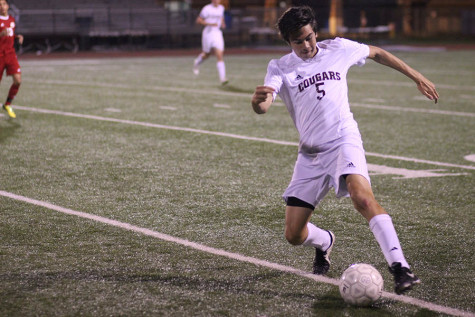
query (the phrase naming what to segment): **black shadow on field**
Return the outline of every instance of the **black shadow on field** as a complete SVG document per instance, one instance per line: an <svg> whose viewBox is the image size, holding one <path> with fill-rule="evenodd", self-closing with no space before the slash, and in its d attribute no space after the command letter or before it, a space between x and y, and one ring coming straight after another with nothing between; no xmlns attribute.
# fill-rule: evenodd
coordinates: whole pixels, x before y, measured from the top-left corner
<svg viewBox="0 0 475 317"><path fill-rule="evenodd" d="M15 130L21 127L21 125L12 119L9 118L5 121L7 122L7 126L0 125L0 143L2 143L8 138L14 135L15 134Z"/></svg>
<svg viewBox="0 0 475 317"><path fill-rule="evenodd" d="M388 311L383 308L377 306L363 307L357 307L346 304L341 297L338 290L335 290L325 295L320 297L314 302L313 306L316 315L329 316L350 316L355 317L362 316L360 317L375 316L394 316Z"/></svg>
<svg viewBox="0 0 475 317"><path fill-rule="evenodd" d="M254 287L259 282L267 280L277 279L285 273L279 272L275 272L255 274L227 280L229 279L207 277L205 273L202 277L197 276L196 273L191 272L192 276L165 274L156 271L142 272L128 272L125 268L123 271L111 270L81 270L46 272L27 272L20 274L16 273L8 274L0 274L1 280L14 284L16 282L24 288L34 292L38 289L44 289L50 287L54 287L53 282L58 283L61 281L67 281L69 285L75 281L101 282L106 281L116 284L152 283L153 284L199 292L206 291L213 292L219 290L230 295L245 294L254 296L259 295L265 299L278 297L285 298L304 299L310 301L314 300L314 295L298 292L280 290L262 289ZM230 267L222 267L220 268L213 268L213 270L228 271ZM203 274L202 270L199 274Z"/></svg>
<svg viewBox="0 0 475 317"><path fill-rule="evenodd" d="M428 309L423 308L421 309L412 316L417 317L433 317L440 316L442 315L433 311L428 310Z"/></svg>
<svg viewBox="0 0 475 317"><path fill-rule="evenodd" d="M219 86L219 89L223 91L230 92L243 93L250 94L250 97L254 92L254 91L246 89L241 88L233 85L227 84L225 85L223 85Z"/></svg>
<svg viewBox="0 0 475 317"><path fill-rule="evenodd" d="M390 307L397 304L399 302L385 298L376 301L372 306L366 307L357 307L346 304L340 296L339 291L337 290L327 293L327 294L316 299L313 305L316 315L327 316L341 316L364 317L394 316L394 312L387 311L385 307ZM407 316L420 317L430 317L441 316L437 313L424 308L420 308L417 312L413 313L406 312Z"/></svg>

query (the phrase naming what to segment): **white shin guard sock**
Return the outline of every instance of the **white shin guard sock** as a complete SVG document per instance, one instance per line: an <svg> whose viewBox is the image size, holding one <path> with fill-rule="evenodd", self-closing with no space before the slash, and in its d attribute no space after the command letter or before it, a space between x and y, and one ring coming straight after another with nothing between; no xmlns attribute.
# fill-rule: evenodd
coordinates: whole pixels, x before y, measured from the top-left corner
<svg viewBox="0 0 475 317"><path fill-rule="evenodd" d="M388 214L382 214L374 216L370 221L369 224L371 230L380 246L385 258L389 265L395 262L400 262L402 267L406 267L409 268L409 264L407 262L405 258L396 232L391 218Z"/></svg>
<svg viewBox="0 0 475 317"><path fill-rule="evenodd" d="M226 81L226 72L225 65L224 61L220 61L216 64L218 72L221 83L222 82Z"/></svg>
<svg viewBox="0 0 475 317"><path fill-rule="evenodd" d="M194 60L194 65L197 66L199 66L203 61L201 54Z"/></svg>
<svg viewBox="0 0 475 317"><path fill-rule="evenodd" d="M303 243L302 245L315 247L323 251L327 250L330 245L331 241L331 238L329 233L325 230L319 228L309 222L310 223L307 223L308 234L307 238Z"/></svg>

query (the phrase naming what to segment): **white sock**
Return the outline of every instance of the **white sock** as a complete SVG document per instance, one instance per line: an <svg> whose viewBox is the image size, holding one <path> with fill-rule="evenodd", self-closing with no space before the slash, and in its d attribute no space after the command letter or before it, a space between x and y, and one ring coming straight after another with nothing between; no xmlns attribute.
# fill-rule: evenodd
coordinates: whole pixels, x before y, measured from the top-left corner
<svg viewBox="0 0 475 317"><path fill-rule="evenodd" d="M306 239L302 244L302 245L315 247L319 249L324 251L327 250L330 245L331 241L331 238L329 233L325 230L321 229L317 227L313 224L309 222L308 224L307 222L308 235Z"/></svg>
<svg viewBox="0 0 475 317"><path fill-rule="evenodd" d="M225 65L224 61L218 61L216 65L217 67L218 72L220 79L221 83L222 82L226 80L226 74Z"/></svg>
<svg viewBox="0 0 475 317"><path fill-rule="evenodd" d="M393 225L391 217L387 214L381 214L375 216L370 220L369 225L371 230L380 246L385 258L389 265L395 262L400 262L402 267L410 268L404 256L397 234Z"/></svg>
<svg viewBox="0 0 475 317"><path fill-rule="evenodd" d="M194 60L194 65L197 66L199 66L203 61L201 54Z"/></svg>

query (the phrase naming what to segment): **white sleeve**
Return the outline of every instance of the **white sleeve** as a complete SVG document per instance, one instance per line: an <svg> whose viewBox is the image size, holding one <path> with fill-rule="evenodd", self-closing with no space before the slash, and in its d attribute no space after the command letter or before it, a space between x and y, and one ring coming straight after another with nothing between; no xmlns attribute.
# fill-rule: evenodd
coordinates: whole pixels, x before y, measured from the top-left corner
<svg viewBox="0 0 475 317"><path fill-rule="evenodd" d="M206 9L206 5L205 8L204 6L200 12L199 16L203 19L206 19L208 16L207 10Z"/></svg>
<svg viewBox="0 0 475 317"><path fill-rule="evenodd" d="M342 43L345 48L347 57L348 58L349 66L355 65L359 66L363 66L365 63L366 59L369 55L369 46L364 44L363 44L353 41L345 39L341 39Z"/></svg>
<svg viewBox="0 0 475 317"><path fill-rule="evenodd" d="M267 86L274 88L275 92L273 94L273 98L275 101L276 96L280 91L283 81L281 73L277 65L277 61L275 60L271 60L268 65L267 72L264 82L264 85Z"/></svg>

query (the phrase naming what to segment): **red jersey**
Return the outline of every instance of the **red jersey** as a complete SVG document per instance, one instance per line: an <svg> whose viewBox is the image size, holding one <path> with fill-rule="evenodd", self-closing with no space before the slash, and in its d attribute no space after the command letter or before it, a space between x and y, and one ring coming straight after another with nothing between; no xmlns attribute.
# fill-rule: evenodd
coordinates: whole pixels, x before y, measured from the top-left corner
<svg viewBox="0 0 475 317"><path fill-rule="evenodd" d="M0 36L0 57L8 54L15 53L14 44L15 33L16 25L15 20L13 16L0 16L0 33L7 28L7 36Z"/></svg>

